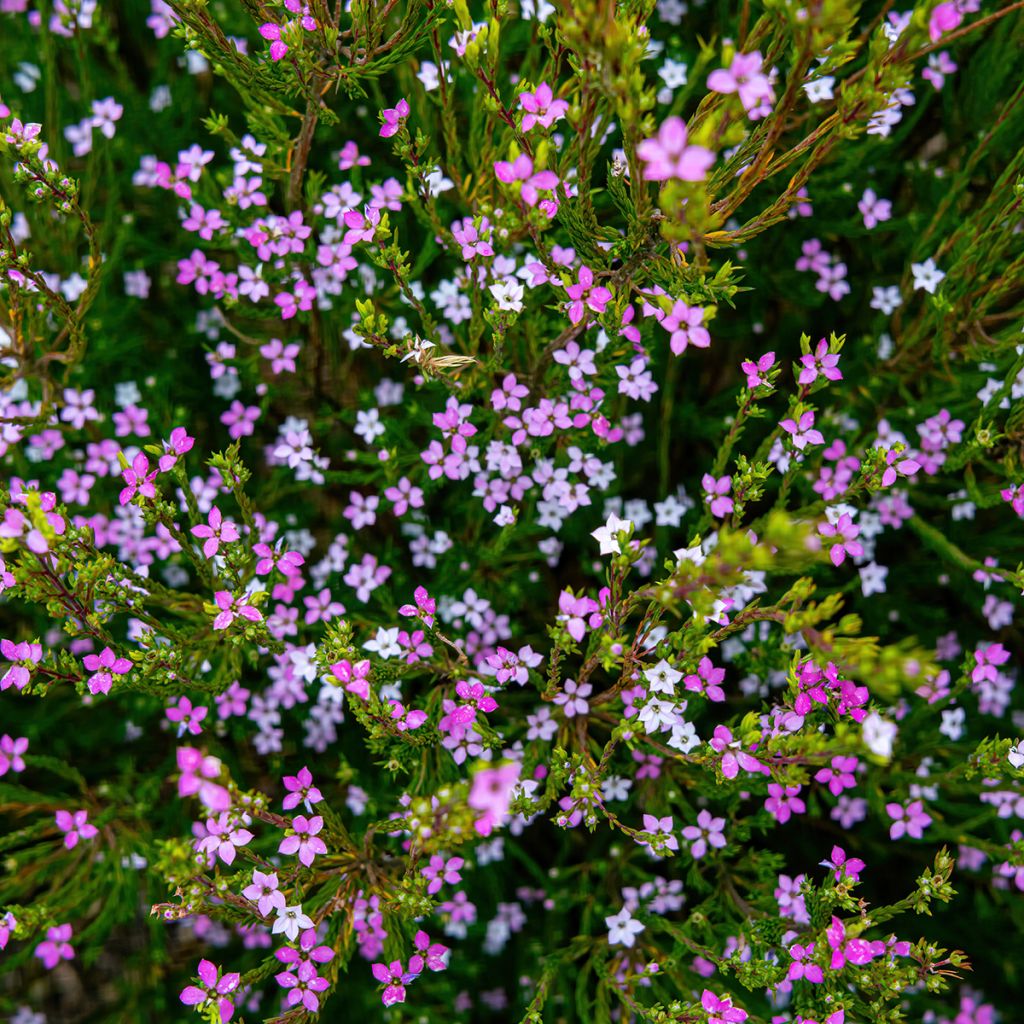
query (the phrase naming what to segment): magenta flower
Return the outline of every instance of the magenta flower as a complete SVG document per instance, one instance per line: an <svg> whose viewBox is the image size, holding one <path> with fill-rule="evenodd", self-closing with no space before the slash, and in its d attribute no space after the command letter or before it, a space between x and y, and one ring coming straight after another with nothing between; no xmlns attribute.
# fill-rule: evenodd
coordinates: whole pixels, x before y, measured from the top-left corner
<svg viewBox="0 0 1024 1024"><path fill-rule="evenodd" d="M679 180L684 181L703 181L715 159L714 153L700 145L688 145L688 131L685 122L680 117L669 117L661 125L656 137L641 141L637 147L637 155L644 163L644 179L651 181Z"/></svg>
<svg viewBox="0 0 1024 1024"><path fill-rule="evenodd" d="M130 468L123 470L121 475L127 485L120 492L119 501L122 506L126 505L138 494L150 498L155 498L155 488L154 484L157 474L157 470L149 471L149 461L145 454L141 452L133 460Z"/></svg>
<svg viewBox="0 0 1024 1024"><path fill-rule="evenodd" d="M596 313L603 313L607 304L612 298L612 293L606 288L594 285L594 275L592 270L584 264L578 272L577 283L565 287L571 302L569 309L569 319L574 324L578 324L585 318L587 308Z"/></svg>
<svg viewBox="0 0 1024 1024"><path fill-rule="evenodd" d="M725 725L717 725L714 730L713 737L709 742L712 749L723 754L721 768L724 777L731 779L737 776L740 768L749 773L767 774L768 769L755 758L741 749L739 740L734 740L731 731ZM724 677L724 670L718 670L722 672Z"/></svg>
<svg viewBox="0 0 1024 1024"><path fill-rule="evenodd" d="M311 1013L317 1012L319 1008L319 995L329 987L329 982L326 978L320 977L314 964L307 961L298 965L296 969L279 973L274 977L279 985L288 990L285 1000L287 1007L293 1007L301 1004L303 1008Z"/></svg>
<svg viewBox="0 0 1024 1024"><path fill-rule="evenodd" d="M321 802L323 797L319 789L314 786L311 773L305 765L296 776L283 777L283 784L289 792L284 798L282 805L284 809L289 810L295 807L302 801L307 811L311 813L313 804Z"/></svg>
<svg viewBox="0 0 1024 1024"><path fill-rule="evenodd" d="M731 488L731 476L727 475L717 479L706 473L702 476L702 485L705 497L705 501L708 505L713 516L720 519L734 510L734 502L728 495Z"/></svg>
<svg viewBox="0 0 1024 1024"><path fill-rule="evenodd" d="M704 656L699 664L697 674L687 675L683 681L688 692L703 693L713 702L722 702L726 699L724 692L720 685L725 675L725 670L714 666L709 657Z"/></svg>
<svg viewBox="0 0 1024 1024"><path fill-rule="evenodd" d="M172 468L180 457L192 449L195 439L189 435L184 427L177 427L172 430L169 440L163 442L164 453L158 460L158 472L166 472Z"/></svg>
<svg viewBox="0 0 1024 1024"><path fill-rule="evenodd" d="M852 520L848 513L843 513L835 524L825 522L818 525L818 533L823 537L836 539L830 549L829 554L832 563L837 567L843 563L847 554L856 557L863 555L864 551L862 544L856 539L859 534L859 528Z"/></svg>
<svg viewBox="0 0 1024 1024"><path fill-rule="evenodd" d="M847 939L845 925L834 915L826 932L827 938L832 951L830 966L831 970L839 970L847 964L862 965L884 952L885 946L881 941L872 942L859 938Z"/></svg>
<svg viewBox="0 0 1024 1024"><path fill-rule="evenodd" d="M461 879L459 872L464 864L464 859L460 857L453 857L446 861L442 855L432 854L428 865L421 869L421 874L428 879L427 893L432 895L438 892L444 884L457 884Z"/></svg>
<svg viewBox="0 0 1024 1024"><path fill-rule="evenodd" d="M1010 652L999 642L977 649L974 654L975 666L972 670L971 677L973 683L980 683L985 681L996 683L999 677L998 667L1010 659Z"/></svg>
<svg viewBox="0 0 1024 1024"><path fill-rule="evenodd" d="M21 691L30 682L30 670L42 659L42 646L37 643L21 642L16 644L7 639L1 639L0 644L0 654L11 663L7 671L0 679L0 691L5 690L12 686Z"/></svg>
<svg viewBox="0 0 1024 1024"><path fill-rule="evenodd" d="M917 473L921 467L919 463L912 458L904 458L900 452L894 448L888 450L885 455L885 462L886 466L881 479L882 486L888 487L895 483L899 476L911 477Z"/></svg>
<svg viewBox="0 0 1024 1024"><path fill-rule="evenodd" d="M269 53L272 61L279 61L286 55L289 49L288 45L283 40L281 26L275 23L270 22L260 26L258 31L260 35L271 43Z"/></svg>
<svg viewBox="0 0 1024 1024"><path fill-rule="evenodd" d="M382 111L383 124L379 132L380 137L389 138L398 132L400 125L409 114L410 110L408 102L402 97L394 108L388 108Z"/></svg>
<svg viewBox="0 0 1024 1024"><path fill-rule="evenodd" d="M323 827L323 817L315 816L308 819L304 816L297 816L292 820L291 833L281 842L278 852L285 855L297 854L299 861L307 867L311 866L316 855L327 853L326 843L318 836Z"/></svg>
<svg viewBox="0 0 1024 1024"><path fill-rule="evenodd" d="M234 1013L234 1004L226 997L237 988L240 982L240 974L236 972L227 973L220 977L220 969L209 960L203 959L199 962L197 973L200 984L186 986L180 994L180 1001L187 1006L199 1007L216 1006L222 1022L230 1021Z"/></svg>
<svg viewBox="0 0 1024 1024"><path fill-rule="evenodd" d="M87 655L84 659L84 665L87 670L93 673L87 681L87 686L92 694L108 694L111 688L114 675L122 676L128 673L132 667L132 662L126 658L117 658L110 647L105 647L99 655L93 654Z"/></svg>
<svg viewBox="0 0 1024 1024"><path fill-rule="evenodd" d="M805 946L796 943L788 949L792 959L787 976L787 980L798 980L803 979L814 984L819 984L823 982L823 972L820 966L810 961L815 947L815 942L810 942Z"/></svg>
<svg viewBox="0 0 1024 1024"><path fill-rule="evenodd" d="M802 356L800 362L802 366L798 378L798 384L805 385L813 383L820 374L829 380L836 381L844 379L838 367L840 353L828 353L829 344L823 337L817 344L813 352Z"/></svg>
<svg viewBox="0 0 1024 1024"><path fill-rule="evenodd" d="M440 943L432 943L427 933L422 930L418 930L414 938L414 944L418 952L410 960L410 970L417 974L421 973L424 965L433 972L444 970L447 966L447 956L450 952L449 948ZM461 858L452 858L449 865L458 859L461 867Z"/></svg>
<svg viewBox="0 0 1024 1024"><path fill-rule="evenodd" d="M416 973L404 971L401 961L396 960L387 965L380 963L371 964L371 970L374 977L379 983L385 986L382 996L382 1002L385 1007L404 1002L406 997L405 985L416 979Z"/></svg>
<svg viewBox="0 0 1024 1024"><path fill-rule="evenodd" d="M732 1005L732 1001L730 996L719 997L706 988L702 993L701 1004L708 1015L708 1024L740 1024L747 1019L748 1015L746 1011Z"/></svg>
<svg viewBox="0 0 1024 1024"><path fill-rule="evenodd" d="M248 596L243 594L236 597L227 591L215 592L214 599L219 612L212 623L215 630L225 629L238 617L254 622L262 621L263 617L257 608L248 603Z"/></svg>
<svg viewBox="0 0 1024 1024"><path fill-rule="evenodd" d="M367 659L353 665L346 659L330 666L331 672L342 684L346 692L355 694L364 700L368 700L370 695L369 679L370 663Z"/></svg>
<svg viewBox="0 0 1024 1024"><path fill-rule="evenodd" d="M58 810L55 817L57 826L65 833L64 844L67 849L73 849L80 839L90 839L98 835L98 829L93 825L87 822L87 810L79 810L72 813L66 810Z"/></svg>
<svg viewBox="0 0 1024 1024"><path fill-rule="evenodd" d="M415 606L408 604L402 605L398 610L399 614L408 617L419 617L429 627L433 626L436 609L436 601L430 597L425 587L419 585L414 592Z"/></svg>
<svg viewBox="0 0 1024 1024"><path fill-rule="evenodd" d="M212 812L220 812L228 809L231 804L231 796L226 788L211 781L219 776L221 769L221 762L215 757L204 757L200 751L190 747L179 747L177 751L177 765L181 773L178 783L178 794L183 797L197 794L201 802Z"/></svg>
<svg viewBox="0 0 1024 1024"><path fill-rule="evenodd" d="M179 739L187 731L195 736L202 732L202 720L206 717L208 708L204 706L193 707L192 703L189 698L183 696L178 699L177 704L169 707L166 711L166 716L169 720L178 724L178 733Z"/></svg>
<svg viewBox="0 0 1024 1024"><path fill-rule="evenodd" d="M866 867L865 862L858 858L848 857L842 848L837 845L832 848L831 860L821 862L821 866L833 868L836 881L841 881L844 874L849 879L856 882L860 881L859 873Z"/></svg>
<svg viewBox="0 0 1024 1024"><path fill-rule="evenodd" d="M74 950L69 941L72 934L72 926L68 923L48 928L46 939L36 947L35 956L41 960L46 969L52 969L62 960L70 960L74 958Z"/></svg>
<svg viewBox="0 0 1024 1024"><path fill-rule="evenodd" d="M208 514L208 524L200 524L192 527L191 533L195 536L205 540L203 551L206 558L211 558L217 553L220 543L230 543L238 540L240 535L237 526L229 520L224 521L220 509L213 505Z"/></svg>
<svg viewBox="0 0 1024 1024"><path fill-rule="evenodd" d="M893 821L890 830L890 839L897 840L905 835L919 839L923 837L923 831L933 820L924 809L923 801L919 799L913 801L906 806L893 802L886 804L886 812Z"/></svg>

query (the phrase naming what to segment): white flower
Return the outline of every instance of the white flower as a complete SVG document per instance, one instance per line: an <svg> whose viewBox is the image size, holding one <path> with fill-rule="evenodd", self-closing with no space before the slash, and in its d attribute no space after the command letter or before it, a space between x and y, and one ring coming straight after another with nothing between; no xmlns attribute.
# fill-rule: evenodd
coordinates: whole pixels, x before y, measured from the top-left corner
<svg viewBox="0 0 1024 1024"><path fill-rule="evenodd" d="M649 689L653 692L674 695L676 685L682 677L682 673L674 669L666 660L662 659L654 666L643 673L649 684Z"/></svg>
<svg viewBox="0 0 1024 1024"><path fill-rule="evenodd" d="M862 737L865 743L874 754L887 759L891 757L894 743L898 730L896 724L882 718L877 712L873 712L864 719L862 726Z"/></svg>
<svg viewBox="0 0 1024 1024"><path fill-rule="evenodd" d="M697 735L693 723L677 718L677 722L673 725L671 735L667 742L668 746L678 750L685 754L690 752L702 742Z"/></svg>
<svg viewBox="0 0 1024 1024"><path fill-rule="evenodd" d="M296 941L300 931L315 927L313 921L303 913L301 905L277 908L277 916L272 929L273 934L285 933L289 941Z"/></svg>
<svg viewBox="0 0 1024 1024"><path fill-rule="evenodd" d="M674 704L656 697L650 699L639 712L638 719L643 724L645 731L649 734L669 728L675 723L676 713Z"/></svg>
<svg viewBox="0 0 1024 1024"><path fill-rule="evenodd" d="M599 542L601 555L621 553L617 535L621 532L630 532L634 525L630 520L621 519L613 513L610 513L604 526L591 532L591 536Z"/></svg>
<svg viewBox="0 0 1024 1024"><path fill-rule="evenodd" d="M496 525L503 527L513 524L516 520L515 513L511 507L503 504L499 509L493 520Z"/></svg>
<svg viewBox="0 0 1024 1024"><path fill-rule="evenodd" d="M523 307L524 285L513 278L508 278L488 287L498 309L504 311L521 312Z"/></svg>
<svg viewBox="0 0 1024 1024"><path fill-rule="evenodd" d="M435 63L428 61L422 61L420 64L420 69L417 74L417 78L422 82L426 91L432 91L439 87L439 68Z"/></svg>
<svg viewBox="0 0 1024 1024"><path fill-rule="evenodd" d="M889 569L872 561L858 569L861 580L862 591L865 597L869 597L877 593L884 593L886 589L886 579Z"/></svg>
<svg viewBox="0 0 1024 1024"><path fill-rule="evenodd" d="M1021 769L1024 765L1024 741L1020 741L1009 749L1008 754L1008 759L1012 767L1016 769Z"/></svg>
<svg viewBox="0 0 1024 1024"><path fill-rule="evenodd" d="M885 315L889 315L903 303L897 285L887 287L875 285L872 289L872 298L869 304L871 308L881 311Z"/></svg>
<svg viewBox="0 0 1024 1024"><path fill-rule="evenodd" d="M377 654L380 658L387 659L400 655L402 650L398 642L399 627L388 629L379 627L375 638L364 643L363 648Z"/></svg>
<svg viewBox="0 0 1024 1024"><path fill-rule="evenodd" d="M688 561L692 563L696 566L702 565L707 558L701 544L698 543L692 547L674 550L673 554L677 561Z"/></svg>
<svg viewBox="0 0 1024 1024"><path fill-rule="evenodd" d="M824 76L804 84L803 88L807 95L809 102L816 103L833 99L833 88L835 80L834 76Z"/></svg>
<svg viewBox="0 0 1024 1024"><path fill-rule="evenodd" d="M619 913L605 918L605 923L609 930L609 943L613 945L621 944L627 947L633 947L636 936L645 929L642 923L633 919L629 910L625 906Z"/></svg>
<svg viewBox="0 0 1024 1024"><path fill-rule="evenodd" d="M964 730L964 725L966 717L966 710L962 707L946 709L941 712L942 720L938 731L954 742L959 740Z"/></svg>
<svg viewBox="0 0 1024 1024"><path fill-rule="evenodd" d="M936 266L933 258L929 258L924 263L911 265L915 290L925 289L929 294L934 294L937 287L945 277L945 273L939 270Z"/></svg>

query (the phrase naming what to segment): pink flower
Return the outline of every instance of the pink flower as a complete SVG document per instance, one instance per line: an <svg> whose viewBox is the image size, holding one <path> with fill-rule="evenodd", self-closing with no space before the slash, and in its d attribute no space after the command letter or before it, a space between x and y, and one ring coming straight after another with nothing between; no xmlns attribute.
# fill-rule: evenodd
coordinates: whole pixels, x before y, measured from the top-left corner
<svg viewBox="0 0 1024 1024"><path fill-rule="evenodd" d="M859 873L867 866L861 859L847 856L842 848L837 845L832 848L831 855L831 860L821 862L821 866L833 868L836 881L840 881L844 876L853 881L860 881Z"/></svg>
<svg viewBox="0 0 1024 1024"><path fill-rule="evenodd" d="M708 1014L708 1024L740 1024L747 1019L748 1015L746 1011L732 1005L732 1001L730 996L719 997L709 990L704 990L701 999L701 1004Z"/></svg>
<svg viewBox="0 0 1024 1024"><path fill-rule="evenodd" d="M93 825L87 822L87 810L79 810L72 813L66 810L57 810L55 818L57 826L65 833L64 844L67 849L73 849L80 839L90 839L98 834L98 829Z"/></svg>
<svg viewBox="0 0 1024 1024"><path fill-rule="evenodd" d="M815 414L808 410L801 415L799 421L788 418L781 421L780 425L785 432L791 436L793 446L799 450L803 450L808 444L819 445L824 444L824 438L820 431L814 428Z"/></svg>
<svg viewBox="0 0 1024 1024"><path fill-rule="evenodd" d="M26 737L13 738L5 733L0 739L0 777L4 776L9 771L19 773L25 770L25 763L23 757L30 743Z"/></svg>
<svg viewBox="0 0 1024 1024"><path fill-rule="evenodd" d="M41 960L46 969L52 969L62 960L70 960L74 958L74 950L69 941L72 934L72 926L68 923L52 927L47 930L47 938L36 947L35 956Z"/></svg>
<svg viewBox="0 0 1024 1024"><path fill-rule="evenodd" d="M138 494L150 498L155 498L155 488L154 484L157 474L157 470L149 471L149 461L145 454L140 452L133 460L130 468L123 470L121 474L126 484L120 493L119 501L122 506L126 505Z"/></svg>
<svg viewBox="0 0 1024 1024"><path fill-rule="evenodd" d="M712 91L725 94L738 93L740 100L750 119L755 120L765 116L770 112L775 96L770 80L763 72L761 55L759 51L754 51L748 54L737 53L734 57L729 69L719 69L712 72L707 81L707 87Z"/></svg>
<svg viewBox="0 0 1024 1024"><path fill-rule="evenodd" d="M725 818L714 817L706 809L699 812L696 825L685 826L682 831L682 836L691 843L690 853L695 860L703 857L710 846L719 850L727 845L724 834Z"/></svg>
<svg viewBox="0 0 1024 1024"><path fill-rule="evenodd" d="M933 820L924 809L923 802L919 799L913 801L906 806L894 802L886 804L886 810L893 823L890 828L890 838L896 840L905 835L919 839L923 837L923 831Z"/></svg>
<svg viewBox="0 0 1024 1024"><path fill-rule="evenodd" d="M418 586L414 592L415 607L409 604L405 604L399 608L399 614L408 617L419 617L429 627L433 626L436 609L436 601L429 597L427 590L422 586Z"/></svg>
<svg viewBox="0 0 1024 1024"><path fill-rule="evenodd" d="M508 811L513 791L518 783L522 765L516 762L510 762L495 768L488 768L475 772L467 802L470 808L483 814L474 823L475 830L482 836L490 835L494 828L501 826L508 816Z"/></svg>
<svg viewBox="0 0 1024 1024"><path fill-rule="evenodd" d="M834 525L827 522L819 524L818 533L823 537L836 539L829 551L829 555L832 562L837 567L843 563L847 554L856 557L863 555L865 549L857 539L860 529L853 523L849 513L843 513Z"/></svg>
<svg viewBox="0 0 1024 1024"><path fill-rule="evenodd" d="M410 110L408 102L404 98L399 100L395 108L388 108L382 111L383 124L379 132L380 137L389 138L398 132L400 125L409 114Z"/></svg>
<svg viewBox="0 0 1024 1024"><path fill-rule="evenodd" d="M330 666L331 672L342 684L346 692L354 694L364 700L368 700L370 695L369 680L370 662L366 660L359 661L353 666L351 662L346 659Z"/></svg>
<svg viewBox="0 0 1024 1024"><path fill-rule="evenodd" d="M257 908L261 916L266 916L272 910L283 909L286 903L284 894L278 889L279 883L276 873L264 873L254 868L252 876L252 883L241 891L245 898L257 903Z"/></svg>
<svg viewBox="0 0 1024 1024"><path fill-rule="evenodd" d="M641 141L637 147L637 155L645 163L644 178L650 181L680 180L685 181L700 181L705 179L708 170L714 162L715 154L700 145L687 145L688 131L685 123L680 117L669 117L661 125L656 137Z"/></svg>
<svg viewBox="0 0 1024 1024"><path fill-rule="evenodd" d="M89 654L84 659L84 667L94 674L86 681L91 694L109 694L114 675L122 676L128 673L132 667L132 662L126 658L118 658L110 647L105 647L99 655Z"/></svg>
<svg viewBox="0 0 1024 1024"><path fill-rule="evenodd" d="M592 691L592 685L588 683L578 684L575 680L569 679L564 682L562 691L555 695L554 703L563 707L567 719L580 715L586 715L589 711L589 703L586 699Z"/></svg>
<svg viewBox="0 0 1024 1024"><path fill-rule="evenodd" d="M178 699L177 704L169 707L166 711L166 716L170 721L178 723L178 736L181 737L187 731L195 736L202 732L202 720L206 717L208 708L204 706L193 707L192 703L189 698L183 696Z"/></svg>
<svg viewBox="0 0 1024 1024"><path fill-rule="evenodd" d="M215 1005L223 1023L231 1020L234 1012L234 1005L226 996L237 988L240 982L240 974L236 972L227 973L219 977L220 969L209 960L203 959L198 964L198 978L200 985L190 985L185 987L180 994L180 1000L184 1005L193 1007Z"/></svg>
<svg viewBox="0 0 1024 1024"><path fill-rule="evenodd" d="M799 799L800 785L785 787L780 784L770 783L768 787L769 796L764 805L765 809L781 824L787 822L793 814L800 814L806 812L806 806L803 800Z"/></svg>
<svg viewBox="0 0 1024 1024"><path fill-rule="evenodd" d="M720 519L734 510L734 502L728 495L731 488L731 476L727 475L717 479L706 473L702 476L702 485L707 503L713 516Z"/></svg>
<svg viewBox="0 0 1024 1024"><path fill-rule="evenodd" d="M265 39L271 42L269 53L272 61L280 61L287 53L289 48L282 38L281 27L275 23L264 23L258 30L260 35Z"/></svg>
<svg viewBox="0 0 1024 1024"><path fill-rule="evenodd" d="M543 81L533 93L523 91L518 96L519 104L525 112L522 119L522 131L530 131L536 123L545 128L550 128L554 122L564 117L569 107L568 101L553 98L552 86Z"/></svg>
<svg viewBox="0 0 1024 1024"><path fill-rule="evenodd" d="M692 692L703 693L713 702L723 702L726 698L720 684L724 680L725 672L724 668L715 668L709 657L704 656L699 664L697 674L690 674L685 677L684 682L686 689Z"/></svg>
<svg viewBox="0 0 1024 1024"><path fill-rule="evenodd" d="M702 307L690 307L684 302L677 300L668 314L660 318L661 326L670 333L670 348L674 355L680 356L690 344L700 348L708 348L711 341L709 333L706 328L702 326L705 312Z"/></svg>
<svg viewBox="0 0 1024 1024"><path fill-rule="evenodd" d="M219 612L212 623L215 630L225 629L233 622L236 617L241 617L249 621L256 622L262 621L263 617L257 608L248 603L248 595L242 595L235 597L228 591L215 592L214 599Z"/></svg>
<svg viewBox="0 0 1024 1024"><path fill-rule="evenodd" d="M929 21L929 38L933 43L938 41L942 35L955 29L960 25L963 19L963 14L957 2L945 2L940 4L932 10Z"/></svg>
<svg viewBox="0 0 1024 1024"><path fill-rule="evenodd" d="M844 379L838 368L840 353L828 353L829 344L823 337L817 344L813 352L802 356L800 361L802 368L798 377L798 383L804 385L813 383L820 374L832 381L836 381Z"/></svg>
<svg viewBox="0 0 1024 1024"><path fill-rule="evenodd" d="M289 835L281 842L278 852L285 855L297 854L299 861L307 867L311 866L316 855L324 854L328 851L325 843L318 835L323 827L323 819L320 815L309 818L298 816L292 820L291 829L293 834Z"/></svg>
<svg viewBox="0 0 1024 1024"><path fill-rule="evenodd" d="M823 972L820 966L810 961L816 943L812 942L804 946L796 943L788 949L792 959L787 976L787 980L797 980L804 979L814 984L819 984L823 982Z"/></svg>
<svg viewBox="0 0 1024 1024"><path fill-rule="evenodd" d="M845 925L834 915L826 932L827 938L832 951L830 966L831 970L839 970L847 964L862 965L884 952L885 947L883 942L872 942L859 938L847 939Z"/></svg>
<svg viewBox="0 0 1024 1024"><path fill-rule="evenodd" d="M296 776L288 776L283 778L283 783L288 792L282 803L283 808L287 810L294 808L302 801L307 811L311 813L313 804L321 802L324 798L318 788L314 786L310 770L304 766Z"/></svg>
<svg viewBox="0 0 1024 1024"><path fill-rule="evenodd" d="M565 287L570 300L569 317L572 324L577 324L584 320L586 308L598 313L604 312L607 304L612 298L611 292L606 288L594 285L594 275L592 270L584 264L578 272L577 283Z"/></svg>
<svg viewBox="0 0 1024 1024"><path fill-rule="evenodd" d="M236 853L236 847L243 846L252 840L253 834L230 819L227 813L223 813L216 818L209 818L206 823L207 835L199 841L196 848L199 852L212 853L228 865L233 863Z"/></svg>
<svg viewBox="0 0 1024 1024"><path fill-rule="evenodd" d="M179 457L185 454L192 449L195 439L188 434L184 427L177 427L172 430L169 440L163 442L164 448L164 453L158 460L158 472L167 472L175 465Z"/></svg>
<svg viewBox="0 0 1024 1024"><path fill-rule="evenodd" d="M775 364L775 352L768 352L758 358L756 362L745 360L741 363L741 368L747 377L747 387L751 389L761 386L771 386L766 375Z"/></svg>

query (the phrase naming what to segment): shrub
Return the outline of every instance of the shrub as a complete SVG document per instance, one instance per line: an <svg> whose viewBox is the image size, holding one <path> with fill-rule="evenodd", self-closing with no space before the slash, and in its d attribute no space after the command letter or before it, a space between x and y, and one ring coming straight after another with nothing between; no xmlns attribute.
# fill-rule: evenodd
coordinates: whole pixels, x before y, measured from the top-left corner
<svg viewBox="0 0 1024 1024"><path fill-rule="evenodd" d="M1020 1004L1014 933L1024 927L1024 709L1016 686L1024 439L1021 236L1024 189L1024 4L920 0L908 11L841 0L688 5L670 0L324 2L109 4L3 0L0 244L2 630L0 1004L16 1021L427 1020L987 1024Z"/></svg>

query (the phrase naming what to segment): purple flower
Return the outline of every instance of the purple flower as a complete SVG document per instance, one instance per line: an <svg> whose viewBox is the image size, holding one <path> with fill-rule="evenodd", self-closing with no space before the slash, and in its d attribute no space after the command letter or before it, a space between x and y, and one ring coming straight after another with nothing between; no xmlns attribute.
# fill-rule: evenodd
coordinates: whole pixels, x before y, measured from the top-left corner
<svg viewBox="0 0 1024 1024"><path fill-rule="evenodd" d="M203 959L199 963L197 971L200 985L188 985L180 994L180 1000L184 1005L193 1007L215 1005L219 1013L222 1022L230 1021L234 1012L234 1004L226 997L238 987L240 980L240 974L236 972L227 973L220 977L220 969L209 960Z"/></svg>

